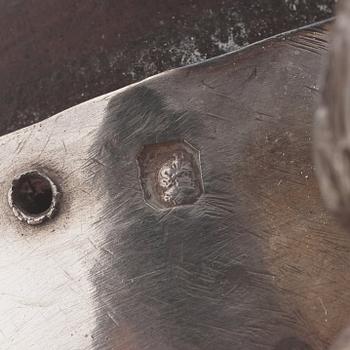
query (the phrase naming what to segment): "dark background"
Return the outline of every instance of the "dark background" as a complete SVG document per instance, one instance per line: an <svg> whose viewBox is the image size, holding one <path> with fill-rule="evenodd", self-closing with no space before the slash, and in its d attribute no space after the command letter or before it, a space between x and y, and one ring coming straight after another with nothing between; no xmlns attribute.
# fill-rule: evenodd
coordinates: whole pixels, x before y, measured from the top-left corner
<svg viewBox="0 0 350 350"><path fill-rule="evenodd" d="M171 68L201 61L214 56L232 51L245 45L278 33L328 18L333 15L334 0L142 0L0 0L0 135L31 124L81 102Z"/></svg>

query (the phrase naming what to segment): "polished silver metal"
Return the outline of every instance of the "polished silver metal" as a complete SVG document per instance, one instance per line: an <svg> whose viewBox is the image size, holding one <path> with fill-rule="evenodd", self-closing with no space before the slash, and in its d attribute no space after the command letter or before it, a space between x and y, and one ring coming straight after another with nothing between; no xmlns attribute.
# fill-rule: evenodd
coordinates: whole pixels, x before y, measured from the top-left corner
<svg viewBox="0 0 350 350"><path fill-rule="evenodd" d="M323 208L313 170L311 155L312 118L319 96L318 80L327 48L328 26L324 24L273 38L228 55L196 65L168 72L74 107L43 122L0 138L0 199L0 350L235 350L325 350L347 321L350 313L350 237ZM59 215L40 226L25 225L16 218L8 204L7 194L14 177L29 169L44 169L63 191Z"/></svg>

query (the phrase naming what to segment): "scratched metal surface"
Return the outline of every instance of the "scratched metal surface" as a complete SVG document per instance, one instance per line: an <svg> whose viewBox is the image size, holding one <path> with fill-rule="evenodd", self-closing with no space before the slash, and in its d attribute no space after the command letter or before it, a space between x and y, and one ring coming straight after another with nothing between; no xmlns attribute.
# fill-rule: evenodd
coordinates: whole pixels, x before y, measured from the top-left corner
<svg viewBox="0 0 350 350"><path fill-rule="evenodd" d="M45 121L0 138L0 193L7 194L13 177L24 171L36 168L50 175L59 185L63 194L60 212L54 220L38 227L26 226L13 216L5 195L0 197L0 348L6 350L146 350L225 350L234 349L257 350L324 350L347 323L350 312L350 238L326 212L321 203L311 161L311 136L312 118L318 96L318 79L327 48L327 24L315 27L269 40L228 55L197 65L174 70L74 107ZM175 169L180 180L177 190L184 196L193 196L187 202L171 193L165 197L165 190L156 197L159 186L167 186L171 180L169 169ZM163 165L159 177L153 177L149 170L155 163L151 152L159 152ZM189 150L183 159L179 148Z"/></svg>
<svg viewBox="0 0 350 350"><path fill-rule="evenodd" d="M324 19L332 17L334 0L147 0L147 7L144 0L34 0L1 0L0 5L0 135L4 134L39 121L79 103L138 81L169 69L205 60L273 35Z"/></svg>

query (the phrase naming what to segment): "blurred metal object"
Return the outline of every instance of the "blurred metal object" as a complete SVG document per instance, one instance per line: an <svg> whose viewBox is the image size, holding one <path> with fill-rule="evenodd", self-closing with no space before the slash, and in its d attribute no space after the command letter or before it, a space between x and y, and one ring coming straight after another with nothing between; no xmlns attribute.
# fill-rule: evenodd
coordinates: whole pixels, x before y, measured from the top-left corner
<svg viewBox="0 0 350 350"><path fill-rule="evenodd" d="M350 348L350 328L349 328L342 332L342 333L333 346L332 346L331 350L349 350Z"/></svg>
<svg viewBox="0 0 350 350"><path fill-rule="evenodd" d="M330 52L327 63L326 72L323 83L323 89L321 103L317 111L315 118L314 143L314 157L316 169L322 195L327 207L341 220L345 228L349 231L350 219L350 0L341 0L338 5L338 12L330 42ZM347 328L331 348L333 350L350 350L350 328Z"/></svg>
<svg viewBox="0 0 350 350"><path fill-rule="evenodd" d="M315 118L315 163L318 176L323 197L328 208L348 223L350 223L350 1L346 0L339 3L339 9L332 36L330 52L324 84L324 89L322 95L322 101Z"/></svg>

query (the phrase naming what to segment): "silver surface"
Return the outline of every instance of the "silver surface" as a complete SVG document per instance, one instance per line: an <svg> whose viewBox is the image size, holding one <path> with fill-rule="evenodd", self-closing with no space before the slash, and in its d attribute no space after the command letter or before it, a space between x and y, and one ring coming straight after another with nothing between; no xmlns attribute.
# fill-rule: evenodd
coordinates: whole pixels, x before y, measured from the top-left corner
<svg viewBox="0 0 350 350"><path fill-rule="evenodd" d="M327 214L321 203L311 161L311 129L315 103L318 97L318 78L327 48L327 29L317 27L275 38L202 64L172 71L74 107L41 123L0 138L0 194L0 348L6 350L146 350L206 350L257 349L294 350L325 349L348 320L350 312L349 272L350 256L350 238ZM40 226L32 227L18 221L7 202L7 193L15 176L30 169L42 170L56 182L62 191L61 209L56 218ZM167 153L168 145L188 142L195 151L193 156L185 154L181 163L178 151ZM155 146L161 161L140 163L140 153ZM149 205L146 190L150 184L158 205ZM170 196L162 197L171 187Z"/></svg>

